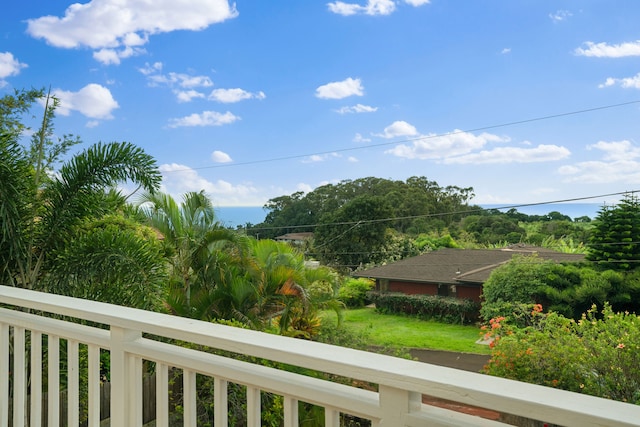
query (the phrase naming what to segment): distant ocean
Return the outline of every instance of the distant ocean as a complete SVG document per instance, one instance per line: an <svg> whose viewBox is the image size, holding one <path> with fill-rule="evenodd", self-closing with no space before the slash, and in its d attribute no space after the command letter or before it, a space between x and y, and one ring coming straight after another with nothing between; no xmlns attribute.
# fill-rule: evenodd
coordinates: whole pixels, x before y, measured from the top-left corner
<svg viewBox="0 0 640 427"><path fill-rule="evenodd" d="M512 206L519 212L529 215L544 215L556 211L568 216L573 219L584 216L594 219L603 205L596 203L559 203L557 204L550 204L527 206L518 206L515 204L505 204L501 205L495 204L479 205L483 208L487 209L504 208L500 210L506 211ZM234 228L240 226L250 223L255 225L263 222L268 212L258 205L253 207L222 207L216 208L216 213L220 222L225 226Z"/></svg>
<svg viewBox="0 0 640 427"><path fill-rule="evenodd" d="M247 207L220 207L214 208L219 221L225 226L235 228L238 226L243 226L248 223L255 225L264 222L266 216L268 212L260 206L251 206Z"/></svg>
<svg viewBox="0 0 640 427"><path fill-rule="evenodd" d="M559 203L555 204L546 204L527 206L517 206L517 204L502 204L504 205L493 204L479 205L485 209L505 208L500 210L504 212L508 211L511 207L511 206L519 212L529 215L544 215L556 211L568 216L573 219L584 216L588 216L593 220L604 205L601 203Z"/></svg>

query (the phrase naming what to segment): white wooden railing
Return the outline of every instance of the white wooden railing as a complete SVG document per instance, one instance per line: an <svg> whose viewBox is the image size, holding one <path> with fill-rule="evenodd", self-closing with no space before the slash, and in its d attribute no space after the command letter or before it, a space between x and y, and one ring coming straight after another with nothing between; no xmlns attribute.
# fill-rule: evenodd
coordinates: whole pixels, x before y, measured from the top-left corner
<svg viewBox="0 0 640 427"><path fill-rule="evenodd" d="M170 367L182 370L184 385L182 404L185 426L196 426L196 374L210 376L214 382L215 427L227 426L227 385L232 382L246 386L247 426L260 426L261 392L268 392L283 396L284 426L298 426L298 401L307 402L324 408L326 427L339 427L341 413L368 419L378 427L418 426L505 425L498 422L421 403L425 395L560 425L585 426L640 426L640 407L633 405L397 358L139 310L8 287L0 286L0 383L0 426L25 426L28 418L32 426L40 426L42 386L46 380L48 394L47 426L59 426L59 393L61 377L67 382L67 426L78 426L80 401L88 402L88 426L100 426L100 351L110 351L111 426L142 426L142 382L143 360L155 363L157 395L157 426L169 426L168 388ZM376 392L168 344L166 339L175 340L261 358L376 384ZM79 345L86 346L88 360L88 390L82 397L79 388ZM61 343L66 344L67 373L59 373ZM44 336L46 340L47 372L42 372ZM99 327L82 325L62 319L79 319ZM32 314L39 312L55 314L57 319Z"/></svg>

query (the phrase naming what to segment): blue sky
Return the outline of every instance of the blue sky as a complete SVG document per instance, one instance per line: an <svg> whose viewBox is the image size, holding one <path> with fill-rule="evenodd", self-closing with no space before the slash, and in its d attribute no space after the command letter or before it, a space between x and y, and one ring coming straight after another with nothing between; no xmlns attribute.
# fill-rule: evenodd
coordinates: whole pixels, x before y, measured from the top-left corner
<svg viewBox="0 0 640 427"><path fill-rule="evenodd" d="M443 186L474 187L476 204L521 204L584 197L640 189L640 1L552 0L361 0L352 2L304 0L239 0L235 3L219 0L99 0L76 4L66 0L22 0L4 8L0 20L0 96L21 88L51 88L61 100L55 132L77 134L87 145L100 141L131 141L155 157L163 174L163 190L177 196L187 191L205 190L218 206L262 206L269 198L313 189L323 184L371 176L400 180L423 175Z"/></svg>

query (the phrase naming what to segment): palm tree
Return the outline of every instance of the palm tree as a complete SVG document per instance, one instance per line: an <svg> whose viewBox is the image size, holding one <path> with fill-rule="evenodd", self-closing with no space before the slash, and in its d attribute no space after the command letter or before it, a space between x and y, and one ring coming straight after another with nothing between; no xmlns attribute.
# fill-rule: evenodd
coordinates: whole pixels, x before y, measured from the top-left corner
<svg viewBox="0 0 640 427"><path fill-rule="evenodd" d="M140 148L126 142L98 143L75 155L54 174L52 168L66 151L78 141L66 136L57 142L51 140L53 115L57 102L47 97L43 122L39 131L35 133L28 150L19 143L20 135L18 131L25 129L15 120L6 120L12 114L6 105L12 105L5 96L0 103L2 107L1 112L8 114L0 120L3 130L0 139L0 227L2 231L0 243L0 279L6 284L32 289L46 290L46 281L42 280L51 269L56 253L63 250L73 239L80 225L91 219L99 218L114 209L113 200L106 191L114 188L118 183L131 182L151 192L158 188L161 176L156 167L155 160Z"/></svg>
<svg viewBox="0 0 640 427"><path fill-rule="evenodd" d="M251 263L248 272L258 295L257 308L260 317L265 323L275 318L280 334L311 338L320 326L317 316L318 310L328 308L339 312L342 307L336 296L339 283L339 276L327 267L310 268L305 265L303 253L288 244L271 240L251 240L250 246Z"/></svg>
<svg viewBox="0 0 640 427"><path fill-rule="evenodd" d="M174 313L188 317L207 318L204 305L217 285L225 278L224 268L236 259L234 254L240 254L237 246L227 253L221 251L232 247L231 243L238 242L237 234L233 231L223 227L217 220L211 200L202 191L185 193L181 204L177 203L171 195L162 193L147 193L142 195L136 203L147 220L147 224L154 228L162 235L170 263L171 280L166 301L169 309ZM194 307L193 301L199 301Z"/></svg>

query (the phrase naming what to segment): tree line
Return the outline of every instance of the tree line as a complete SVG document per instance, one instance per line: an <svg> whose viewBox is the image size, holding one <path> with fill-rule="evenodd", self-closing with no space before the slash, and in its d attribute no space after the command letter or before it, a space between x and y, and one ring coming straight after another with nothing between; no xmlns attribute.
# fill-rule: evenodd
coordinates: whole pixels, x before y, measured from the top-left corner
<svg viewBox="0 0 640 427"><path fill-rule="evenodd" d="M580 250L580 245L588 241L591 219L586 216L573 219L556 211L543 215L528 215L511 208L505 212L494 209L486 209L470 203L474 195L473 187L443 186L425 177L413 176L404 181L370 177L324 185L308 193L299 192L270 199L264 207L268 212L264 222L255 225L246 224L246 233L266 238L275 238L288 233L313 232L313 239L307 241L306 255L346 272L385 262L390 262L444 246L468 248L523 243L541 246L564 246L562 250Z"/></svg>

